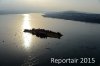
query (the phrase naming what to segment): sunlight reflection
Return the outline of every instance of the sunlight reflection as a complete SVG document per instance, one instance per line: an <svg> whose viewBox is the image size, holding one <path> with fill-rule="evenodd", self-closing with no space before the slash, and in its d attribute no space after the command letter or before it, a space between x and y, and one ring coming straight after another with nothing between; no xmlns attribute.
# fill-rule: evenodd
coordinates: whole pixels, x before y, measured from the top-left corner
<svg viewBox="0 0 100 66"><path fill-rule="evenodd" d="M22 26L23 30L26 29L31 29L30 20L30 16L31 15L27 14L22 15L24 16L23 21L23 28ZM29 48L31 43L32 37L32 35L28 33L23 33L23 37L24 43L25 48Z"/></svg>

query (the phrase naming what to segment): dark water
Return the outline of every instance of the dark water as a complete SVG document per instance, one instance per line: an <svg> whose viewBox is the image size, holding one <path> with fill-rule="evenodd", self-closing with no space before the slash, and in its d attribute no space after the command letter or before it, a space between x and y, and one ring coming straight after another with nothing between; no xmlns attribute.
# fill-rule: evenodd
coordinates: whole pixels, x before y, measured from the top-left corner
<svg viewBox="0 0 100 66"><path fill-rule="evenodd" d="M100 53L100 24L96 24L80 22L76 21L64 20L59 19L47 18L40 16L43 14L38 13L35 13L31 14L14 14L4 15L0 15L0 66L29 66L36 65L45 66L43 65L49 66L50 64L50 59L53 58L78 58L82 57L83 58L85 57L96 58L96 60L97 66L99 66L100 56L99 57ZM28 33L23 33L24 29L30 29L32 28L40 28L50 30L57 32L61 32L64 36L61 37L61 39L52 38L42 39ZM56 66L55 64L51 64L52 66ZM84 66L86 66L85 64Z"/></svg>

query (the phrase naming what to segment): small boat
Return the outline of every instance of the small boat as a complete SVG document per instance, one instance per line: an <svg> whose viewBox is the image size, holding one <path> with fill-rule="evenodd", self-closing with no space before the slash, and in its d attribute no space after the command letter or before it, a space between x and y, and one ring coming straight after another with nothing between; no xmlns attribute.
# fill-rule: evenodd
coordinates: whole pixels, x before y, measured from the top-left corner
<svg viewBox="0 0 100 66"><path fill-rule="evenodd" d="M60 39L63 35L62 34L58 32L54 32L49 30L41 29L40 28L38 29L32 28L34 29L29 30L31 29L25 29L24 32L27 32L33 34L31 35L36 35L37 37L44 38L51 37L52 38L56 38Z"/></svg>

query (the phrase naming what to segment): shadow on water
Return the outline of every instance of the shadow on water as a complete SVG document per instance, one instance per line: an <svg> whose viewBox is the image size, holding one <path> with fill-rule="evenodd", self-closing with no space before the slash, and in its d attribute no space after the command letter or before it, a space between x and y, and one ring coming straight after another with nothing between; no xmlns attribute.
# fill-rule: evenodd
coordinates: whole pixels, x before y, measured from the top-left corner
<svg viewBox="0 0 100 66"><path fill-rule="evenodd" d="M37 29L33 28L34 29L24 29L24 32L27 32L33 34L31 35L36 35L37 37L44 38L50 37L51 38L56 38L60 39L63 35L59 32L54 32L50 30L40 29L41 28Z"/></svg>
<svg viewBox="0 0 100 66"><path fill-rule="evenodd" d="M70 20L83 22L88 23L95 23L100 24L100 14L90 13L81 12L75 11L67 11L63 12L57 12L51 13L47 13L44 15L42 16L45 17L56 18L61 19Z"/></svg>

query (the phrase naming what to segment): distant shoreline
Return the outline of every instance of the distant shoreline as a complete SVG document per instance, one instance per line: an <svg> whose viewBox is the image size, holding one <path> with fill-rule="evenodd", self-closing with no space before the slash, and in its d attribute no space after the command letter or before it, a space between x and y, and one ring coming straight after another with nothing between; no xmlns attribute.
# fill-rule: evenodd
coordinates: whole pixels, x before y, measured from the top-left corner
<svg viewBox="0 0 100 66"><path fill-rule="evenodd" d="M44 17L55 18L59 19L70 20L83 22L90 23L96 23L100 24L100 14L88 13L81 12L73 11L68 11L64 12L57 12L51 13L47 13L44 15L42 16Z"/></svg>
<svg viewBox="0 0 100 66"><path fill-rule="evenodd" d="M25 14L38 13L42 13L40 12L27 11L0 11L0 15L4 15L11 14Z"/></svg>

